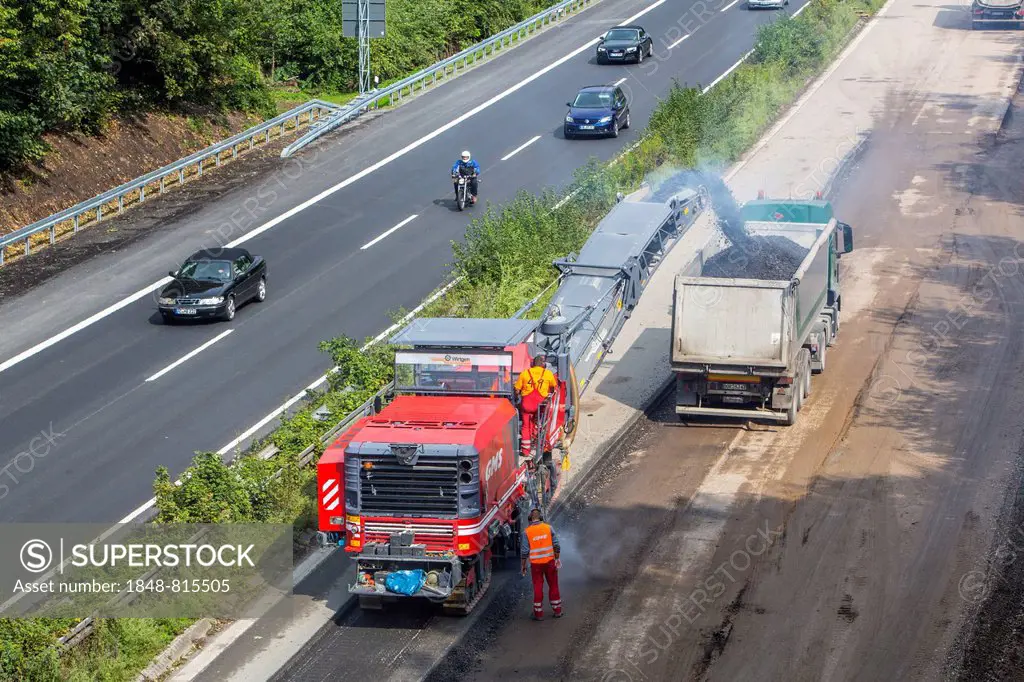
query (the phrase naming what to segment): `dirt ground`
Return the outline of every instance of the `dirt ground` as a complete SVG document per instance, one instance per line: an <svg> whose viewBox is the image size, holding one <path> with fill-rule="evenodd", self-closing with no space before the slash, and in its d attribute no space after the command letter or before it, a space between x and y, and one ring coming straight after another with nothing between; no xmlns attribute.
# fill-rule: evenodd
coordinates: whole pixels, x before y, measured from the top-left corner
<svg viewBox="0 0 1024 682"><path fill-rule="evenodd" d="M295 135L287 135L246 153L244 159L204 172L204 179L173 188L165 194L146 199L144 208L131 208L122 214L91 225L74 236L33 252L30 258L18 258L0 267L0 303L26 292L72 267L100 254L116 252L159 230L177 227L191 215L228 194L267 180L282 169L280 150L295 139ZM345 143L346 138L367 123L378 118L379 114L371 113L364 116L344 130L309 146L311 156ZM186 155L188 151L172 156L171 161ZM130 175L134 177L160 165ZM109 189L112 185L98 189L96 193ZM6 206L6 198L0 205Z"/></svg>
<svg viewBox="0 0 1024 682"><path fill-rule="evenodd" d="M971 132L969 107L932 107L913 94L887 101L860 164L847 179L836 200L837 214L856 229L856 250L841 262L844 281L843 329L795 427L726 427L720 424L679 424L666 405L659 409L572 515L554 522L565 540L562 582L567 614L562 620L531 623L527 580L515 581L429 679L718 680L1024 680L1024 485L1022 479L1024 384L1024 243L1024 161L1024 97L1018 93L998 135L979 141Z"/></svg>
<svg viewBox="0 0 1024 682"><path fill-rule="evenodd" d="M53 149L41 162L16 175L0 175L0 234L6 234L177 160L254 125L259 119L240 114L212 115L207 112L198 112L192 116L163 113L150 113L131 118L113 119L100 135L70 134L51 134L44 137Z"/></svg>

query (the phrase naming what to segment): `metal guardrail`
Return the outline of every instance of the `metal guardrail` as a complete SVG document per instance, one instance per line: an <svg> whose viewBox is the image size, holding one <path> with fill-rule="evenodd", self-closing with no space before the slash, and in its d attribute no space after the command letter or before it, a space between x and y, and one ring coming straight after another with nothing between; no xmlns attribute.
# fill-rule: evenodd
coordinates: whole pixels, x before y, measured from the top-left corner
<svg viewBox="0 0 1024 682"><path fill-rule="evenodd" d="M366 111L394 104L448 78L541 29L601 0L564 0L473 46L382 89L361 96L344 106L318 100L312 100L272 119L178 161L4 236L0 236L0 266L5 265L7 247L23 242L25 255L29 255L41 234L48 232L48 244L54 244L58 239L104 219L105 211L120 214L126 207L146 201L147 191L162 194L168 186L182 185L188 178L201 177L206 166L219 167L226 154L235 159L241 147L255 148L258 137L270 141L274 129L279 128L282 136L286 130L299 128L304 116L311 129L282 151L281 156L285 158Z"/></svg>
<svg viewBox="0 0 1024 682"><path fill-rule="evenodd" d="M312 100L260 124L171 164L130 181L104 193L27 226L7 235L0 236L0 267L4 264L8 246L24 243L24 255L30 255L34 238L48 231L50 244L67 234L77 233L83 227L103 220L107 211L119 215L126 207L146 201L147 193L163 194L167 187L184 184L188 179L200 177L208 167L219 167L226 158L232 159L262 143L272 140L275 129L280 129L279 137L289 130L297 129L305 122L312 125L325 118L326 113L333 113L345 108L339 105L319 100Z"/></svg>
<svg viewBox="0 0 1024 682"><path fill-rule="evenodd" d="M297 462L300 467L308 466L314 459L319 449L327 447L338 435L352 426L355 422L364 417L371 416L380 410L394 393L394 384L393 380L368 399L359 407L349 413L319 438L319 442L309 446L297 455ZM94 619L90 616L78 623L69 633L58 640L58 646L61 651L65 651L81 643L94 630ZM615 165L630 152L637 148L645 140L642 138L620 151L608 164ZM264 460L272 458L281 452L275 445L269 444L257 453L257 456ZM563 6L576 5L584 5L601 0L568 0L550 9L541 14L549 14ZM579 187L568 194L554 206L555 211L574 198L580 192ZM478 52L486 42L456 55L446 61L456 60L461 57L465 60L467 52ZM382 91L374 97L378 101L384 97L393 97L394 93ZM537 20L540 15L534 17L504 32L506 34L528 22ZM386 336L387 331L373 340L368 346L377 344ZM318 122L317 127L325 127L332 123L325 119ZM459 280L455 280L438 292L446 291ZM360 105L353 103L347 106L337 108L346 110ZM276 478L282 474L284 470L278 470L271 477ZM3 242L0 242L0 264L2 264L2 258ZM400 83L405 83L416 78L418 74ZM387 89L398 88L399 82ZM293 116L297 109L287 113ZM535 298L526 307L536 302ZM431 70L426 68L421 74ZM493 40L497 40L500 36L496 35ZM410 317L402 322L408 322ZM308 131L308 135L315 131ZM407 84L402 87L411 87ZM424 80L422 76L418 80ZM422 306L413 312L417 312ZM559 277L553 284L558 282ZM392 327L400 326L397 324Z"/></svg>
<svg viewBox="0 0 1024 682"><path fill-rule="evenodd" d="M456 76L460 69L466 69L512 43L601 0L564 0L507 29L448 58L423 69L416 73L389 86L362 95L348 104L343 111L335 112L281 151L281 157L285 158L366 111L384 106L391 106L405 98L434 85L440 80Z"/></svg>
<svg viewBox="0 0 1024 682"><path fill-rule="evenodd" d="M345 415L341 420L319 438L319 442L309 446L297 455L297 462L300 467L308 466L316 456L319 450L330 445L338 435L348 429L360 419L375 414L388 402L393 393L394 383L390 382L354 410ZM90 616L80 621L65 635L59 638L57 642L58 651L63 653L82 643L93 631L95 627L96 617ZM271 443L256 455L263 459L269 459L280 453L279 449ZM158 566L141 575L139 579L148 580L160 570ZM279 477L284 472L280 468L272 475L272 479ZM114 603L123 598L119 596L111 601ZM192 539L198 539L204 531Z"/></svg>

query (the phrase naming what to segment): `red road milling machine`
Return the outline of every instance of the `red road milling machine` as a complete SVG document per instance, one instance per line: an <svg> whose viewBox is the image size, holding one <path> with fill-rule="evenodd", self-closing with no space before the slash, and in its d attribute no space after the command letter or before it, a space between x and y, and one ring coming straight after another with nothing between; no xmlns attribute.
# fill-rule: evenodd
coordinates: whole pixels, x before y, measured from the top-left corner
<svg viewBox="0 0 1024 682"><path fill-rule="evenodd" d="M417 319L390 339L396 347L394 381L386 396L389 401L352 425L325 450L318 463L319 537L323 544L342 544L356 560L356 582L349 588L364 609L382 609L385 603L411 597L437 601L447 613L468 614L489 587L493 561L518 556L520 531L531 506L547 507L557 490L561 466L553 454L566 455L578 425L579 399L660 262L708 203L707 191L702 188L681 190L666 202L621 200L598 226L579 254L553 263L560 272L557 291L539 320L523 319L540 297L508 319ZM528 453L521 445L521 421L512 386L536 354L543 354L559 383L538 415L538 446ZM389 573L420 576L412 588L397 592L386 584Z"/></svg>

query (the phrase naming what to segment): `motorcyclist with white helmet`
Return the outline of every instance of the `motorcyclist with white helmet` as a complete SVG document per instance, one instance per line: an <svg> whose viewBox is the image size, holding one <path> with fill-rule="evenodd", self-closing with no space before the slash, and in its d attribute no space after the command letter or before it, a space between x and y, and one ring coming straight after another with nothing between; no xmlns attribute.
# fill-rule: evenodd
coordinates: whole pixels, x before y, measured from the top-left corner
<svg viewBox="0 0 1024 682"><path fill-rule="evenodd" d="M470 151L466 150L461 153L460 159L456 161L451 170L452 177L457 180L459 176L467 177L471 199L471 203L476 203L478 191L478 177L480 173L480 167L477 161L471 159ZM458 181L453 183L456 194L458 193Z"/></svg>

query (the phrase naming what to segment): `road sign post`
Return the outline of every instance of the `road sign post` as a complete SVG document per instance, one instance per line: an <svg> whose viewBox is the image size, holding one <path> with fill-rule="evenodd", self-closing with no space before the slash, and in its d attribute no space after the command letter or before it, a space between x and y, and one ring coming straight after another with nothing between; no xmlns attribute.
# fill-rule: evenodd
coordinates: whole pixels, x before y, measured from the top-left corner
<svg viewBox="0 0 1024 682"><path fill-rule="evenodd" d="M355 37L358 42L359 78L359 93L363 94L370 90L370 38L384 37L386 28L385 11L385 0L342 0L343 37Z"/></svg>

